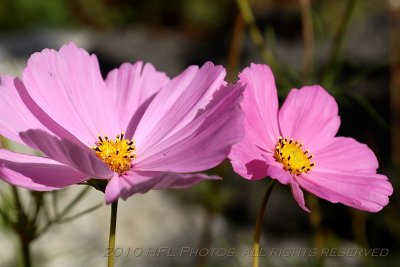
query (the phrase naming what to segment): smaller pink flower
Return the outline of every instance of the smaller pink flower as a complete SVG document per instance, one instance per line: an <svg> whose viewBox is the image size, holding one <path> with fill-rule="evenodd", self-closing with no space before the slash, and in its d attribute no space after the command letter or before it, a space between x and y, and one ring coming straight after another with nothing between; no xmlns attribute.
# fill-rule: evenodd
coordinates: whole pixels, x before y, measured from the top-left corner
<svg viewBox="0 0 400 267"><path fill-rule="evenodd" d="M265 65L252 64L239 75L240 83L247 84L243 101L241 105L245 113L245 125L246 133L241 142L233 146L229 157L235 171L244 178L251 180L263 179L269 176L284 184L290 184L293 196L304 210L309 211L305 204L302 188L314 194L319 197L335 203L341 203L359 209L374 212L381 210L389 202L388 197L394 191L386 176L377 173L378 161L371 149L351 138L341 137L335 137L340 125L340 119L338 115L338 106L334 98L320 86L306 86L300 89L292 89L278 112L277 92L273 75L269 67Z"/></svg>
<svg viewBox="0 0 400 267"><path fill-rule="evenodd" d="M227 85L224 79L226 70L209 62L200 67L191 66L172 80L151 65L140 62L133 64L126 63L113 70L103 80L96 57L71 43L61 47L59 51L46 49L31 56L21 79L0 74L0 134L13 141L41 151L45 156L32 156L0 149L0 178L14 185L34 190L43 191L53 190L95 179L107 184L105 191L105 201L110 204L120 198L126 199L133 194L146 192L155 189L188 187L206 179L216 179L220 177L189 173L210 169L225 159L234 143L243 137L242 114L239 104L243 90L242 86Z"/></svg>

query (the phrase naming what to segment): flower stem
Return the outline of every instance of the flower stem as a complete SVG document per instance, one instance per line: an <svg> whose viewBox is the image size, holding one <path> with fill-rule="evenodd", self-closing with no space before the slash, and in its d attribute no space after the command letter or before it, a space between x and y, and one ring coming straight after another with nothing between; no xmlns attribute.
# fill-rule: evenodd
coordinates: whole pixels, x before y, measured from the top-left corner
<svg viewBox="0 0 400 267"><path fill-rule="evenodd" d="M299 0L302 20L303 36L304 49L303 64L303 82L306 84L310 83L310 81L313 69L313 38L314 34L313 29L313 24L311 6L311 0Z"/></svg>
<svg viewBox="0 0 400 267"><path fill-rule="evenodd" d="M24 240L23 237L20 237L21 248L23 264L24 267L30 267L32 266L31 259L29 243Z"/></svg>
<svg viewBox="0 0 400 267"><path fill-rule="evenodd" d="M262 228L262 224L264 216L265 210L267 204L273 188L276 183L276 180L271 180L268 185L265 193L257 216L253 242L253 256L252 267L259 267L260 247L260 241Z"/></svg>
<svg viewBox="0 0 400 267"><path fill-rule="evenodd" d="M115 251L115 242L116 224L117 216L118 200L114 202L113 202L111 206L111 217L110 222L109 241L109 245L108 250L109 254L108 261L108 267L114 267Z"/></svg>
<svg viewBox="0 0 400 267"><path fill-rule="evenodd" d="M274 56L270 50L265 46L265 42L263 34L257 26L255 18L248 0L237 0L238 7L242 14L244 20L247 25L249 32L254 44L255 44L265 62L271 66L275 70L278 66L277 62Z"/></svg>
<svg viewBox="0 0 400 267"><path fill-rule="evenodd" d="M18 188L14 186L11 186L15 204L18 211L18 217L17 222L15 225L16 232L19 238L20 243L20 247L22 255L22 262L24 267L32 267L31 260L30 245L31 237L28 237L26 230L30 228L28 218L26 214L22 204L21 199Z"/></svg>

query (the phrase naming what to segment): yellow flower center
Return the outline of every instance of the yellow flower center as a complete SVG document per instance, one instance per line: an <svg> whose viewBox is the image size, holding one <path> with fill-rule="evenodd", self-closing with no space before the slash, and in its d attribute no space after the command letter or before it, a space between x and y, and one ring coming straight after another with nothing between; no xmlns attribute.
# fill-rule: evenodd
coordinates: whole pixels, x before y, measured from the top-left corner
<svg viewBox="0 0 400 267"><path fill-rule="evenodd" d="M113 171L120 174L124 173L131 168L131 160L137 156L133 153L135 152L135 146L133 140L124 139L124 133L120 134L122 135L117 135L115 140L109 140L107 136L101 137L99 135L97 145L90 147L96 152L96 156L105 162L110 168Z"/></svg>
<svg viewBox="0 0 400 267"><path fill-rule="evenodd" d="M275 159L279 162L283 164L283 168L291 173L291 174L298 175L309 172L316 163L310 161L313 157L313 155L310 155L308 150L303 150L303 144L295 140L286 138L279 137L279 140L275 148Z"/></svg>

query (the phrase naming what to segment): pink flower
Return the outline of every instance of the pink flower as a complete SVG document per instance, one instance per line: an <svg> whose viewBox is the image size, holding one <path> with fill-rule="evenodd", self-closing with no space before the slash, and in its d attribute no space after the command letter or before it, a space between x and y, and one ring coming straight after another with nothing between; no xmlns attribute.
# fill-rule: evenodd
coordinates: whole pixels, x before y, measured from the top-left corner
<svg viewBox="0 0 400 267"><path fill-rule="evenodd" d="M4 75L0 76L0 134L12 140L39 150L47 156L41 157L21 154L0 149L0 177L11 184L34 190L52 190L93 179L101 179L108 182L105 192L106 203L110 203L120 198L125 199L135 193L143 193L151 189L182 188L195 184L205 179L218 179L202 174L182 174L205 170L217 165L228 155L232 144L237 142L244 136L241 122L242 112L239 105L243 89L239 86L226 85L224 81L225 71L223 67L207 63L200 68L192 66L171 80L163 73L156 71L152 65L139 62L132 65L125 63L121 67L110 72L104 81L101 75L97 58L72 44L67 44L58 51L47 49L32 55L23 73L22 80Z"/></svg>
<svg viewBox="0 0 400 267"><path fill-rule="evenodd" d="M229 157L235 171L243 177L250 180L257 180L269 176L284 184L290 184L293 196L304 210L309 211L305 205L302 188L321 198L328 200L334 203L338 202L359 209L374 212L381 210L388 202L388 197L394 191L386 176L377 173L378 162L373 152L366 145L362 144L351 138L341 137L335 137L340 125L340 119L338 115L338 106L334 98L330 95L320 86L306 86L300 89L292 89L278 112L278 103L277 92L273 75L268 66L252 64L239 75L240 82L247 85L244 95L244 99L241 105L245 113L245 125L246 133L241 142L233 146Z"/></svg>

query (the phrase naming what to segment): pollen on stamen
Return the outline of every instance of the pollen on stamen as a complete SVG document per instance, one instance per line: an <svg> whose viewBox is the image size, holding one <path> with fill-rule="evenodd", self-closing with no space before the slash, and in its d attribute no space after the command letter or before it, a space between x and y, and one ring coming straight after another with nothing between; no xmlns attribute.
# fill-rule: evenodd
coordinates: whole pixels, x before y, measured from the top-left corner
<svg viewBox="0 0 400 267"><path fill-rule="evenodd" d="M94 146L91 146L91 149L95 151L97 157L104 161L110 168L113 171L117 173L122 174L129 170L131 166L131 160L137 156L134 153L136 149L133 140L124 139L124 132L116 136L115 140L110 139L106 136L98 136L98 140Z"/></svg>
<svg viewBox="0 0 400 267"><path fill-rule="evenodd" d="M278 162L282 163L284 169L295 175L300 175L300 174L309 172L315 165L315 163L310 161L313 157L313 155L309 154L310 150L303 150L303 143L299 142L299 141L292 138L284 138L280 136L278 138L278 142L275 148L275 158Z"/></svg>

